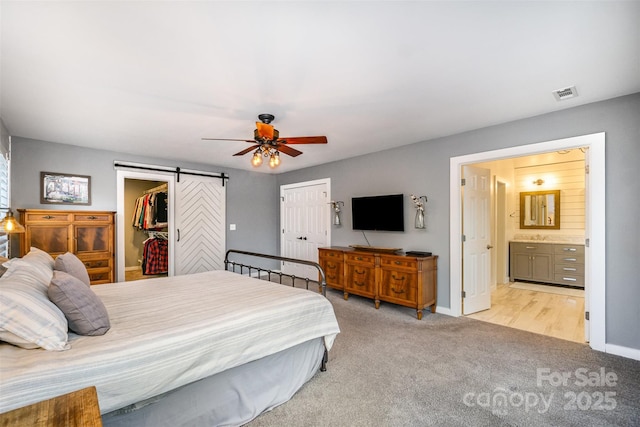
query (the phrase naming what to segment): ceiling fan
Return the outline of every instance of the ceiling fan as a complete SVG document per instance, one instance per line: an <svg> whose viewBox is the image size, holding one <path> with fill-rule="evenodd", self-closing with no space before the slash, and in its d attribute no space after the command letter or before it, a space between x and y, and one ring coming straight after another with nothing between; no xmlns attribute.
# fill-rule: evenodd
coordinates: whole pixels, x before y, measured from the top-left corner
<svg viewBox="0 0 640 427"><path fill-rule="evenodd" d="M256 122L256 127L253 140L245 139L213 138L201 138L205 140L232 141L241 141L255 144L239 152L234 154L234 156L241 156L255 150L251 161L252 165L257 167L261 165L264 157L269 157L269 167L274 168L280 164L279 152L295 157L304 153L289 146L291 144L325 144L328 142L326 136L289 137L283 138L279 138L279 131L270 124L275 118L273 114L261 114L257 117L260 121Z"/></svg>

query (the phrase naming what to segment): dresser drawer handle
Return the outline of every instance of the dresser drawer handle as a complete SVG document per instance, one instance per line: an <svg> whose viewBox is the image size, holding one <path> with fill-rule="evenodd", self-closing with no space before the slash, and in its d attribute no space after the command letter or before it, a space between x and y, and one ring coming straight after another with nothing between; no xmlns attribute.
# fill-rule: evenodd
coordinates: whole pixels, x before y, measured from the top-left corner
<svg viewBox="0 0 640 427"><path fill-rule="evenodd" d="M394 293L399 294L405 293L405 290L403 289L397 290L396 288L392 287L391 288L391 289Z"/></svg>
<svg viewBox="0 0 640 427"><path fill-rule="evenodd" d="M394 263L397 265L401 265L404 264L400 261L395 261Z"/></svg>
<svg viewBox="0 0 640 427"><path fill-rule="evenodd" d="M361 261L364 259L361 257L355 257L356 260Z"/></svg>
<svg viewBox="0 0 640 427"><path fill-rule="evenodd" d="M354 281L354 283L356 286L360 286L361 287L365 286L365 282L360 282Z"/></svg>
<svg viewBox="0 0 640 427"><path fill-rule="evenodd" d="M562 260L566 261L571 262L575 262L578 260L575 258L565 258Z"/></svg>
<svg viewBox="0 0 640 427"><path fill-rule="evenodd" d="M98 218L99 217L93 216L88 216L89 221L90 220L94 220Z"/></svg>
<svg viewBox="0 0 640 427"><path fill-rule="evenodd" d="M571 281L573 282L577 281L577 279L569 277L563 277L563 280L567 281Z"/></svg>
<svg viewBox="0 0 640 427"><path fill-rule="evenodd" d="M574 252L578 249L574 248L563 248L564 251Z"/></svg>
<svg viewBox="0 0 640 427"><path fill-rule="evenodd" d="M394 274L392 274L392 278L395 280L399 281L403 281L405 280L405 276L399 277L398 277Z"/></svg>
<svg viewBox="0 0 640 427"><path fill-rule="evenodd" d="M365 274L365 270L359 271L356 269L353 271L357 274L361 275Z"/></svg>
<svg viewBox="0 0 640 427"><path fill-rule="evenodd" d="M53 219L54 217L55 216L47 215L42 217L44 219Z"/></svg>
<svg viewBox="0 0 640 427"><path fill-rule="evenodd" d="M575 268L571 268L565 267L564 266L563 271L570 271L574 272L578 270Z"/></svg>
<svg viewBox="0 0 640 427"><path fill-rule="evenodd" d="M536 247L534 246L527 246L524 248L529 249L536 249Z"/></svg>

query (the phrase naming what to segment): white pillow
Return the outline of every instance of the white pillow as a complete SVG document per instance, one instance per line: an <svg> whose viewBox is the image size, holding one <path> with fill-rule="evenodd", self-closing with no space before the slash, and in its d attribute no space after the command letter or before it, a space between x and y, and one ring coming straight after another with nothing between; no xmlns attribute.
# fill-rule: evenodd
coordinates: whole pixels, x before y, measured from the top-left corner
<svg viewBox="0 0 640 427"><path fill-rule="evenodd" d="M33 348L33 344L47 350L62 351L70 348L68 342L68 323L63 313L49 299L47 295L47 286L42 286L41 279L42 267L23 261L23 263L16 263L10 267L8 272L0 280L0 326L1 338L5 341L24 348Z"/></svg>
<svg viewBox="0 0 640 427"><path fill-rule="evenodd" d="M29 253L27 253L24 257L11 259L2 265L7 268L7 270L2 277L7 278L9 277L17 271L28 271L33 276L33 280L41 284L44 288L45 293L53 275L54 260L48 253L34 247L32 247Z"/></svg>

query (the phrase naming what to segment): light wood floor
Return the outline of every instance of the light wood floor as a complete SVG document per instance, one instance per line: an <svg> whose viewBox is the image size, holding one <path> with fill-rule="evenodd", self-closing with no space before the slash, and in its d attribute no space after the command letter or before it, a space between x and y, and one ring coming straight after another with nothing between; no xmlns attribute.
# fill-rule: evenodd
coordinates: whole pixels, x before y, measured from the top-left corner
<svg viewBox="0 0 640 427"><path fill-rule="evenodd" d="M584 343L584 298L572 296L559 295L528 290L510 288L508 284L497 284L497 289L492 292L492 302L491 309L466 316L471 318L484 321L576 342Z"/></svg>
<svg viewBox="0 0 640 427"><path fill-rule="evenodd" d="M164 277L168 275L165 275L167 274L154 276L155 275L144 275L143 276L141 268L136 270L125 270L125 281L130 281L143 279L147 279L157 277Z"/></svg>

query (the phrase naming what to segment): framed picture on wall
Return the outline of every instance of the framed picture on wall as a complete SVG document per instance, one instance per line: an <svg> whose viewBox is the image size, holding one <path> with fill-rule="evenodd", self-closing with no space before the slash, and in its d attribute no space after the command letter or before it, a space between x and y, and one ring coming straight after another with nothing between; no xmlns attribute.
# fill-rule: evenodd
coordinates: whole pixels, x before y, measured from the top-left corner
<svg viewBox="0 0 640 427"><path fill-rule="evenodd" d="M91 205L91 176L77 175L48 172L41 172L41 204Z"/></svg>

